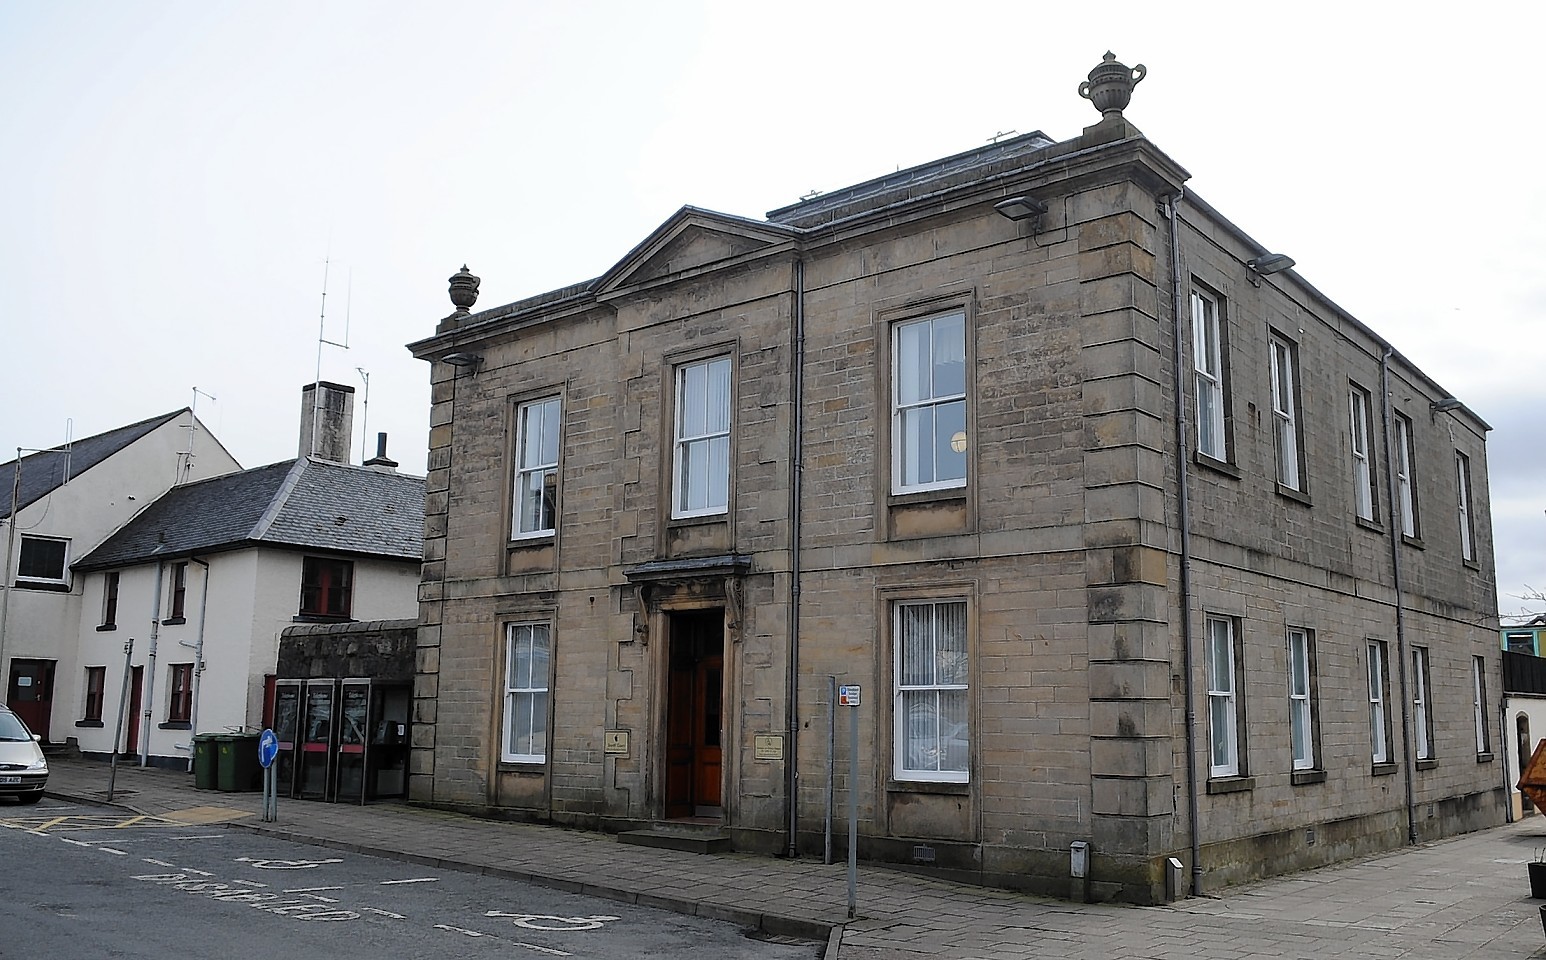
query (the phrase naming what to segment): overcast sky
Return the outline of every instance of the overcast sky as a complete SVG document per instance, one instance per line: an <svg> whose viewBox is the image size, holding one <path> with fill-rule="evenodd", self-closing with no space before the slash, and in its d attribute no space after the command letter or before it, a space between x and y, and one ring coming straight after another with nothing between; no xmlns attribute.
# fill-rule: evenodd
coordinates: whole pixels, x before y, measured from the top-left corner
<svg viewBox="0 0 1546 960"><path fill-rule="evenodd" d="M188 405L199 388L198 414L246 467L295 456L300 387L315 376L326 263L326 336L350 346L322 348L322 377L357 387L357 451L369 372L368 432L387 431L404 470L424 472L429 370L404 350L450 311L445 279L465 262L482 279L481 309L599 275L684 203L757 218L813 189L827 190L979 145L998 132L1040 130L1061 141L1097 118L1075 89L1107 49L1148 69L1126 116L1192 173L1191 188L1267 247L1293 255L1304 277L1377 331L1496 428L1488 441L1501 610L1524 611L1526 584L1546 589L1546 453L1543 449L1546 192L1537 109L1546 5L1477 3L1445 8L1390 4L926 3L696 3L106 2L0 0L0 384L0 460Z"/></svg>

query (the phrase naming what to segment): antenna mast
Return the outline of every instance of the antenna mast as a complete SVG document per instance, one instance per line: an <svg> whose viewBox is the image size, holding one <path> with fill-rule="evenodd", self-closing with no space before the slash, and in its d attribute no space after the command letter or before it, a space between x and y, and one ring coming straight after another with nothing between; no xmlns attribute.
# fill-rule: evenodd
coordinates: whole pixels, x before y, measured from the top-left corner
<svg viewBox="0 0 1546 960"><path fill-rule="evenodd" d="M312 399L313 403L313 422L309 455L314 456L317 448L321 409L320 396L322 349L325 344L345 349L349 349L348 338L349 302L352 298L352 269L350 273L349 291L351 295L346 298L346 329L343 342L335 342L325 338L325 312L330 259L325 257L319 323L316 369Z"/></svg>
<svg viewBox="0 0 1546 960"><path fill-rule="evenodd" d="M218 402L216 397L200 390L197 386L192 386L193 395L190 407L190 417L187 436L187 449L179 453L179 463L174 484L185 483L191 471L194 459L194 451L197 421L196 413L198 397L202 395L213 402Z"/></svg>
<svg viewBox="0 0 1546 960"><path fill-rule="evenodd" d="M361 464L367 459L368 430L369 372L362 367L355 367L364 382L364 388L362 404L362 441Z"/></svg>

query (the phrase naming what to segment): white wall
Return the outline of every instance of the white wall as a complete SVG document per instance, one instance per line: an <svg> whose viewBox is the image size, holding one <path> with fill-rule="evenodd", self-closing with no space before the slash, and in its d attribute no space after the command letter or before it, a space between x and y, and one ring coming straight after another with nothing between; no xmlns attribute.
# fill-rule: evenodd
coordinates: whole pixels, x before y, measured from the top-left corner
<svg viewBox="0 0 1546 960"><path fill-rule="evenodd" d="M120 570L119 612L115 631L98 631L96 616L85 618L79 629L80 657L73 676L56 682L56 696L68 686L69 698L56 700L55 716L69 716L82 751L109 753L124 679L124 641L134 638L132 665L145 667L145 697L141 704L141 726L150 732L150 756L186 758L193 733L220 732L247 725L244 696L257 551L249 549L207 556L208 572L197 562L189 562L186 586L184 623L162 623L156 635L154 671L151 667L151 622L156 616L156 563L147 563ZM170 666L196 663L194 645L199 641L202 624L205 669L198 679L196 713L197 729L162 729L170 708ZM103 728L79 726L84 713L85 670L92 665L107 667ZM83 577L86 603L100 605L106 574L98 571ZM161 582L161 618L169 618L170 563ZM150 715L148 726L142 713L148 708Z"/></svg>
<svg viewBox="0 0 1546 960"><path fill-rule="evenodd" d="M150 699L150 756L186 759L193 734L257 729L261 721L263 677L275 671L279 634L297 621L304 554L267 548L251 548L203 557L209 564L209 587L203 634L205 668L199 682L195 729L169 730L159 727L168 715L171 664L194 662L194 651L180 642L198 642L205 571L196 563L189 563L184 624L163 624L159 631L154 681ZM155 563L121 569L117 630L98 631L99 613L84 618L78 629L79 658L70 675L56 675L55 725L77 738L83 752L109 753L124 674L123 641L135 637L133 664L145 666L148 688L150 623L155 614ZM353 613L358 621L416 617L419 563L355 559ZM85 667L106 666L103 727L77 725L84 712ZM100 612L106 574L99 572L80 577L86 606ZM164 604L170 578L168 571L160 587Z"/></svg>
<svg viewBox="0 0 1546 960"><path fill-rule="evenodd" d="M1502 733L1507 754L1507 764L1506 773L1514 817L1518 818L1522 813L1522 794L1517 788L1522 764L1528 761L1531 753L1546 736L1546 697L1512 694L1505 699L1505 721ZM1529 727L1529 750L1521 758L1517 732L1517 721L1520 716L1527 718Z"/></svg>
<svg viewBox="0 0 1546 960"><path fill-rule="evenodd" d="M179 452L187 448L188 413L162 426L19 512L16 529L16 544L9 569L15 571L23 536L31 535L69 539L66 565L83 557L169 489L176 478ZM57 660L50 739L63 740L80 714L64 707L63 700L79 697L75 680L83 674L84 662L75 657L78 631L100 624L102 598L100 590L88 601L80 577L72 577L69 592L12 589L4 626L4 663L0 663L0 684L9 676L8 662L16 657ZM201 424L195 435L193 480L217 476L239 469L238 465ZM10 475L0 478L0 488L10 484ZM0 535L0 555L4 552L6 536ZM0 570L6 569L1 555Z"/></svg>

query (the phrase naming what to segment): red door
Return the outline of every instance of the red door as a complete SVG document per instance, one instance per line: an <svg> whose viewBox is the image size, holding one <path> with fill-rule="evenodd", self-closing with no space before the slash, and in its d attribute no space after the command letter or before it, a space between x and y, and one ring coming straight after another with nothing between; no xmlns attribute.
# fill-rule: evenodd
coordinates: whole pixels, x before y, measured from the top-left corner
<svg viewBox="0 0 1546 960"><path fill-rule="evenodd" d="M131 671L127 727L127 736L122 752L126 755L137 755L139 751L141 699L144 666L132 666Z"/></svg>
<svg viewBox="0 0 1546 960"><path fill-rule="evenodd" d="M7 694L7 703L32 732L47 742L50 738L50 723L55 660L18 659L11 661L11 671Z"/></svg>

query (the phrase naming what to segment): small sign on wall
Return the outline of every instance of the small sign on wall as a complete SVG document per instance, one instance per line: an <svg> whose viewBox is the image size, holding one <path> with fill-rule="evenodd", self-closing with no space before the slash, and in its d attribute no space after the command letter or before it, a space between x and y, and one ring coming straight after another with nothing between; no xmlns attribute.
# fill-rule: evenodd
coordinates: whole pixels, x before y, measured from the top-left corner
<svg viewBox="0 0 1546 960"><path fill-rule="evenodd" d="M759 761L780 761L784 759L784 736L780 734L757 734L754 739L755 759Z"/></svg>
<svg viewBox="0 0 1546 960"><path fill-rule="evenodd" d="M861 685L857 684L839 685L838 692L838 704L842 706L857 707L861 705Z"/></svg>
<svg viewBox="0 0 1546 960"><path fill-rule="evenodd" d="M604 731L604 754L609 755L627 755L629 751L629 731Z"/></svg>

